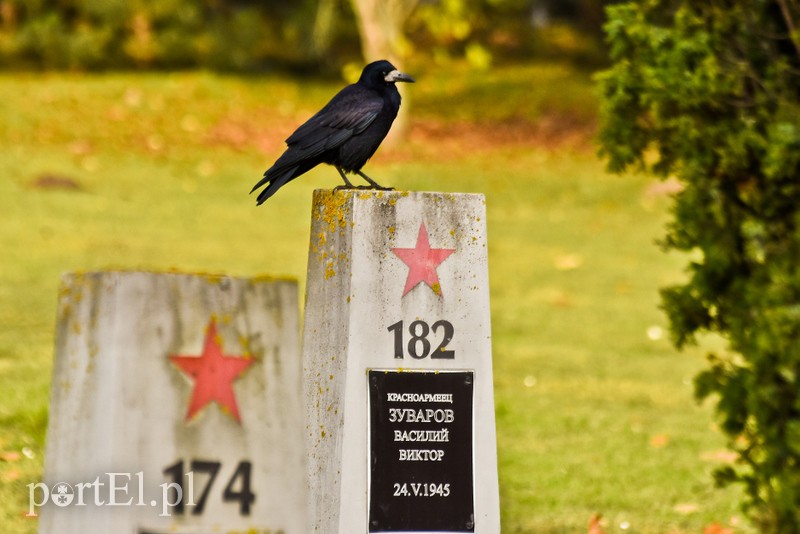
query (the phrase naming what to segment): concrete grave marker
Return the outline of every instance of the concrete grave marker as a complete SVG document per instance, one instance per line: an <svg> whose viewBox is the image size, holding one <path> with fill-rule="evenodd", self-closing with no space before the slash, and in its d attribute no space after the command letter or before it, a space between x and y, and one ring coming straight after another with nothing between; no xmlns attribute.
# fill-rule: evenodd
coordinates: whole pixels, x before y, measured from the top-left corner
<svg viewBox="0 0 800 534"><path fill-rule="evenodd" d="M500 528L496 454L485 211L483 195L360 191L314 192L303 342L305 400L308 420L311 532L347 534L382 532L469 532L497 534Z"/></svg>
<svg viewBox="0 0 800 534"><path fill-rule="evenodd" d="M297 289L295 281L131 272L103 272L66 275L59 296L56 354L43 483L29 485L32 504L41 505L40 534L114 533L139 534L195 533L307 534L306 492Z"/></svg>

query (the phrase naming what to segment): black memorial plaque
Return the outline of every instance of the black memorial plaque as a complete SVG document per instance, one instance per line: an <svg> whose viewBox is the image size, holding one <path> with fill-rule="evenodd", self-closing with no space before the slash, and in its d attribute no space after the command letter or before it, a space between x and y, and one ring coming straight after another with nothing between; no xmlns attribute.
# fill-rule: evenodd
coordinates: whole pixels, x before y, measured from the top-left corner
<svg viewBox="0 0 800 534"><path fill-rule="evenodd" d="M394 371L370 370L368 378L369 387L370 437L369 532L474 532L473 449L473 371Z"/></svg>

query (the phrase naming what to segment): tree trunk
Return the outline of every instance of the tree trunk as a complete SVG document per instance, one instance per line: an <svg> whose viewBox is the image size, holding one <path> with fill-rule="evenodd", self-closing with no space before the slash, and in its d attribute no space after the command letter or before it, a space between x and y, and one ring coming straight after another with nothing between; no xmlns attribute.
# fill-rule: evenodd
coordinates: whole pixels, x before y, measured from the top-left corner
<svg viewBox="0 0 800 534"><path fill-rule="evenodd" d="M351 0L357 21L361 40L362 55L367 62L386 59L393 63L399 70L403 70L404 61L406 57L403 51L403 26L408 17L416 6L419 0ZM407 95L403 95L404 103L384 144L392 145L404 137L407 129L408 118L409 100Z"/></svg>
<svg viewBox="0 0 800 534"><path fill-rule="evenodd" d="M309 47L312 58L317 61L323 59L329 53L332 40L333 40L333 32L336 14L336 0L319 0L309 41Z"/></svg>

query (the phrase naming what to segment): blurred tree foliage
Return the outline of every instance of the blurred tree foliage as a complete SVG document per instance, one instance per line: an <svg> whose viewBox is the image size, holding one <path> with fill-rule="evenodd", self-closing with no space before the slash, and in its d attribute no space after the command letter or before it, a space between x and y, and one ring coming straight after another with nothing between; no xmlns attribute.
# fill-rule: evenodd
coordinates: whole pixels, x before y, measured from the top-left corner
<svg viewBox="0 0 800 534"><path fill-rule="evenodd" d="M302 54L304 37L300 27L313 16L316 2L305 0L289 3L282 1L256 0L157 0L0 0L0 61L6 65L42 68L73 69L92 69L138 67L145 68L177 68L193 66L226 69L247 70L255 67L268 57L280 57L287 61L297 60Z"/></svg>
<svg viewBox="0 0 800 534"><path fill-rule="evenodd" d="M745 507L762 532L800 533L800 32L800 6L796 0L727 0L696 2L685 0L638 0L611 7L606 28L613 65L600 78L604 99L601 145L614 171L638 164L663 176L676 176L685 187L675 200L665 247L691 253L688 282L661 291L677 346L693 341L698 332L717 332L729 340L730 352L709 355L709 367L696 378L696 394L701 399L714 395L721 427L738 457L736 464L716 470L718 483L743 483L746 494Z"/></svg>
<svg viewBox="0 0 800 534"><path fill-rule="evenodd" d="M298 0L294 2L275 0L0 0L0 66L22 68L94 70L113 68L204 68L247 71L275 66L312 67L325 66L335 71L348 62L361 60L361 53L376 49L370 41L381 43L383 33L397 56L430 55L438 60L464 56L476 66L486 66L495 58L551 53L598 58L602 55L599 36L602 19L602 0ZM365 12L379 25L365 32Z"/></svg>

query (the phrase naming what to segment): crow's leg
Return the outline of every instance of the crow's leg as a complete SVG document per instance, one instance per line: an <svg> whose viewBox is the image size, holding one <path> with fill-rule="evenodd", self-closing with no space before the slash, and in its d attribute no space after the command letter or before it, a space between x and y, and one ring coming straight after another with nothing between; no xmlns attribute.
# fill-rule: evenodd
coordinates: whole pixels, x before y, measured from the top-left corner
<svg viewBox="0 0 800 534"><path fill-rule="evenodd" d="M372 189L383 190L394 190L394 187L386 187L382 186L373 180L361 171L359 170L355 172L369 183Z"/></svg>
<svg viewBox="0 0 800 534"><path fill-rule="evenodd" d="M344 182L344 185L340 185L333 188L334 191L349 189L357 189L357 187L352 184L347 178L343 170L339 166L335 166L340 175Z"/></svg>

